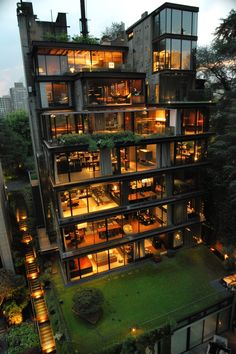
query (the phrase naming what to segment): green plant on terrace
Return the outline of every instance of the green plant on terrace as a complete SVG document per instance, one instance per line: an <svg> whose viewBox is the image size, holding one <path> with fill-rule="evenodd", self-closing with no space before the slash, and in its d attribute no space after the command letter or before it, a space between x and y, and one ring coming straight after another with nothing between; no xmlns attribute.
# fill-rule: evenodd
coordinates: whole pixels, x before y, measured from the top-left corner
<svg viewBox="0 0 236 354"><path fill-rule="evenodd" d="M92 36L87 35L86 37L77 34L72 37L72 41L77 43L88 44L99 44L99 39Z"/></svg>
<svg viewBox="0 0 236 354"><path fill-rule="evenodd" d="M95 133L91 135L87 134L66 134L58 138L57 141L60 145L88 145L89 151L95 151L98 149L113 148L116 143L122 144L131 143L136 143L142 140L140 136L130 131L123 131L125 132L113 133Z"/></svg>
<svg viewBox="0 0 236 354"><path fill-rule="evenodd" d="M66 42L70 41L70 36L68 34L64 32L59 34L55 34L50 32L45 32L43 36L44 40L55 41L64 41Z"/></svg>

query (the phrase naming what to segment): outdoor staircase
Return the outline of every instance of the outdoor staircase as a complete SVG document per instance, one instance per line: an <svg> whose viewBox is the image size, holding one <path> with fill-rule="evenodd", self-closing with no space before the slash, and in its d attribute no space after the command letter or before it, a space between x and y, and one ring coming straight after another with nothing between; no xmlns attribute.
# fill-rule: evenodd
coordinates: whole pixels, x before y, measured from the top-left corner
<svg viewBox="0 0 236 354"><path fill-rule="evenodd" d="M25 262L26 274L28 281L30 291L31 299L32 306L38 331L42 353L56 353L56 345L52 329L50 324L46 302L44 296L44 292L43 287L39 279L40 274L38 265L37 260L37 255L34 248L32 244L32 236L28 234L27 229L27 222L24 216L24 220L20 219L19 223L19 227L23 234L21 241L26 245Z"/></svg>

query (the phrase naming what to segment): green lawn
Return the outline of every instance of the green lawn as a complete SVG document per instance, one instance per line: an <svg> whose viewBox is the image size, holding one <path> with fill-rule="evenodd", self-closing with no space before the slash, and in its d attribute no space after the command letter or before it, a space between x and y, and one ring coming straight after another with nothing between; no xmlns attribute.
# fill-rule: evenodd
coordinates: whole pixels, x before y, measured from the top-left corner
<svg viewBox="0 0 236 354"><path fill-rule="evenodd" d="M156 264L151 261L128 270L122 270L99 279L67 287L63 285L59 273L53 276L58 297L63 300L62 309L71 339L74 343L78 343L79 354L87 354L98 351L105 347L122 340L129 334L132 327L136 326L142 331L156 328L166 323L196 312L228 296L226 292L220 292L210 284L211 280L219 279L225 274L220 261L215 256L211 254L205 246L186 250L179 250L174 258L167 259L167 257L160 263ZM92 326L77 318L71 311L72 303L72 297L78 286L90 286L98 288L103 291L105 298L103 317L96 326Z"/></svg>

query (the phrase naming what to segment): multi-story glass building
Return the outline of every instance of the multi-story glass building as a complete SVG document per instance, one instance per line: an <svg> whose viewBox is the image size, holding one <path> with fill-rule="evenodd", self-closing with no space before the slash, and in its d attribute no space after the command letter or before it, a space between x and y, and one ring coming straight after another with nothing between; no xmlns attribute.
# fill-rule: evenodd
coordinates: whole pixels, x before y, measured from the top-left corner
<svg viewBox="0 0 236 354"><path fill-rule="evenodd" d="M82 44L45 39L46 31L54 34L67 33L66 15L60 13L55 22L37 21L30 2L18 3L17 10L31 115L32 136L40 183L40 189L45 225L50 236L53 230L56 235L61 263L67 281L72 281L120 268L147 258L157 251L164 252L201 241L201 224L204 220L204 214L202 198L204 194L203 184L204 172L207 162L208 120L209 97L204 94L202 82L195 80L195 53L197 38L197 20L198 8L166 3L150 14L144 13L141 19L126 31L127 37L122 45Z"/></svg>

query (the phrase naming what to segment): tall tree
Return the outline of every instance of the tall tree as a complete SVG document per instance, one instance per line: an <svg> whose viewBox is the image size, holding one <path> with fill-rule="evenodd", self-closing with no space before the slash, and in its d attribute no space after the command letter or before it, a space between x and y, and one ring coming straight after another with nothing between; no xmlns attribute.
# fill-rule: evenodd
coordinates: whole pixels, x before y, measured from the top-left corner
<svg viewBox="0 0 236 354"><path fill-rule="evenodd" d="M208 196L206 199L206 216L214 230L214 235L229 249L234 250L236 245L236 82L235 78L236 72L236 12L232 10L226 19L223 19L220 25L215 32L215 37L210 48L201 48L198 52L199 65L205 66L205 72L206 76L215 88L223 88L223 94L216 104L216 108L211 117L211 126L216 134L209 148L209 157L212 165L208 168L208 176L207 180Z"/></svg>
<svg viewBox="0 0 236 354"><path fill-rule="evenodd" d="M198 71L200 71L204 78L212 83L213 87L220 88L224 89L224 91L228 91L232 90L235 86L236 80L235 81L236 69L236 12L232 9L227 18L222 20L221 24L216 29L215 33L215 37L210 46L200 47L197 52Z"/></svg>
<svg viewBox="0 0 236 354"><path fill-rule="evenodd" d="M102 37L107 37L111 40L114 40L118 38L123 38L124 36L125 29L125 25L123 22L117 23L119 22L112 22L111 26L110 27L106 27L105 30L101 33Z"/></svg>
<svg viewBox="0 0 236 354"><path fill-rule="evenodd" d="M33 157L29 123L28 114L24 111L17 111L7 115L5 119L0 120L0 158L2 162L4 170L8 175L16 175L20 172L26 169L33 169Z"/></svg>

